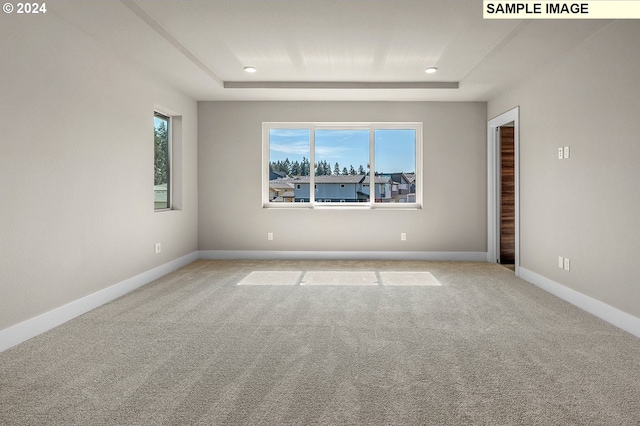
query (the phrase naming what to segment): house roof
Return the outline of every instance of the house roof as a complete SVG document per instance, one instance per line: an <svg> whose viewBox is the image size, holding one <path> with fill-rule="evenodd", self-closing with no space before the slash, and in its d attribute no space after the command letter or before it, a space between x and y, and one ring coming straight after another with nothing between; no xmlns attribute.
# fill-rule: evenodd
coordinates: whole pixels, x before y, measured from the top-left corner
<svg viewBox="0 0 640 426"><path fill-rule="evenodd" d="M397 172L393 173L385 173L379 176L386 176L390 177L393 181L395 183L412 183L415 179L415 174L413 173Z"/></svg>
<svg viewBox="0 0 640 426"><path fill-rule="evenodd" d="M391 180L392 179L388 176L376 176L374 180L375 185L376 184L380 184L389 183ZM366 184L370 182L369 176L366 176L363 182L364 183Z"/></svg>
<svg viewBox="0 0 640 426"><path fill-rule="evenodd" d="M284 178L288 175L284 172L280 171L271 171L270 173L274 175L279 176L280 178Z"/></svg>
<svg viewBox="0 0 640 426"><path fill-rule="evenodd" d="M410 183L412 183L416 180L416 176L415 173L404 173L404 174Z"/></svg>
<svg viewBox="0 0 640 426"><path fill-rule="evenodd" d="M290 182L292 181L277 179L269 181L269 186L270 188L279 189L292 189L294 184Z"/></svg>
<svg viewBox="0 0 640 426"><path fill-rule="evenodd" d="M368 184L370 181L369 176L365 175L332 175L328 176L315 176L315 184L331 183L340 184L351 184L364 183ZM384 175L382 176L375 176L375 184L389 183L391 179L388 175ZM303 183L308 183L310 179L309 176L302 176L294 182Z"/></svg>
<svg viewBox="0 0 640 426"><path fill-rule="evenodd" d="M332 175L328 176L315 176L315 184L329 183L344 184L355 184L360 183L363 179L365 175ZM309 175L299 178L298 182L303 183L308 183L310 179Z"/></svg>

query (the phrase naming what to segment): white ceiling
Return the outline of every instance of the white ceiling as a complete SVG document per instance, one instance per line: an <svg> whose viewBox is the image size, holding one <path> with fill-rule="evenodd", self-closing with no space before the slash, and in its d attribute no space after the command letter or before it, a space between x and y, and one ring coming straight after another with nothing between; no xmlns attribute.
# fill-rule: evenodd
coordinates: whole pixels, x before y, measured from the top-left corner
<svg viewBox="0 0 640 426"><path fill-rule="evenodd" d="M123 57L148 69L197 100L287 100L486 101L498 91L541 70L550 61L563 54L609 22L596 20L521 21L517 20L482 20L482 3L478 0L118 0L88 1L55 0L55 6L48 5L48 10ZM342 88L360 83L408 85L427 82L459 82L459 89L390 88ZM313 89L285 88L224 88L224 82L281 84L295 82L312 83L324 87ZM425 74L424 68L435 65L440 70L435 74ZM242 69L253 65L259 71L250 75ZM342 82L340 89L325 88L328 83Z"/></svg>

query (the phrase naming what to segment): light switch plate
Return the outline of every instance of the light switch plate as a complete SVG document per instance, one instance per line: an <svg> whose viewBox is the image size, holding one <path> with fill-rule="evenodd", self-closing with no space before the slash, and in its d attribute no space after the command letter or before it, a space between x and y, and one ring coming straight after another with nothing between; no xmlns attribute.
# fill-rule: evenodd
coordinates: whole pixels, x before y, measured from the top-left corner
<svg viewBox="0 0 640 426"><path fill-rule="evenodd" d="M563 154L565 159L570 158L570 148L569 146L565 146L564 148L564 152Z"/></svg>
<svg viewBox="0 0 640 426"><path fill-rule="evenodd" d="M564 270L569 271L570 269L570 260L567 258L565 258L564 261Z"/></svg>
<svg viewBox="0 0 640 426"><path fill-rule="evenodd" d="M558 267L561 269L565 268L564 267L564 258L561 256L559 256L558 259Z"/></svg>

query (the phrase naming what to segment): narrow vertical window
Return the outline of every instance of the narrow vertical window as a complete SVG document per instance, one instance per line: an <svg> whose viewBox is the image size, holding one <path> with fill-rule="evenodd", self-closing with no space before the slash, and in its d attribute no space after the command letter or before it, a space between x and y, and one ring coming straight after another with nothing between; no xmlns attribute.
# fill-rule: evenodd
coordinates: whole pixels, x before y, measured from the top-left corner
<svg viewBox="0 0 640 426"><path fill-rule="evenodd" d="M170 190L170 173L171 169L170 158L170 118L157 112L154 115L154 210L171 209Z"/></svg>

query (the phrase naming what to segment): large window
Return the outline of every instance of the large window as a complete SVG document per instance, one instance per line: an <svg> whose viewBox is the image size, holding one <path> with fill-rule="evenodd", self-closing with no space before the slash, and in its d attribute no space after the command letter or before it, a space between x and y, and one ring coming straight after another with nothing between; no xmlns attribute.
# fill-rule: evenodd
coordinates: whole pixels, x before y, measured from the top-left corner
<svg viewBox="0 0 640 426"><path fill-rule="evenodd" d="M422 130L421 123L263 123L264 163L263 204L268 207L304 207L327 206L380 207L421 207L421 189Z"/></svg>
<svg viewBox="0 0 640 426"><path fill-rule="evenodd" d="M171 162L170 123L171 121L169 117L156 112L154 115L154 206L155 210L171 209L171 184Z"/></svg>

